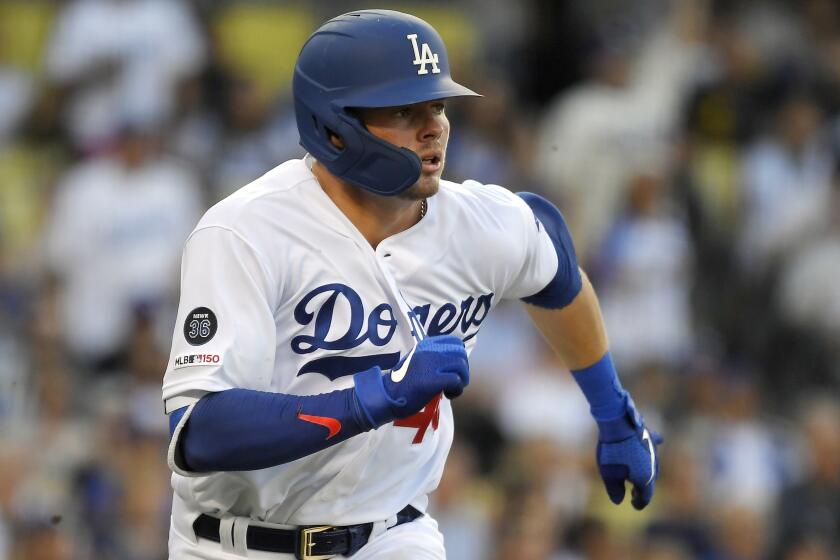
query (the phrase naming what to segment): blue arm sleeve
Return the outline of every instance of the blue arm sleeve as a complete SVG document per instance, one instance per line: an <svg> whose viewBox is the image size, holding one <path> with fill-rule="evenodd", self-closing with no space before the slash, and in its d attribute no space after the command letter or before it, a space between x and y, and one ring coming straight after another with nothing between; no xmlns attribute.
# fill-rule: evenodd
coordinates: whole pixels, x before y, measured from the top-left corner
<svg viewBox="0 0 840 560"><path fill-rule="evenodd" d="M200 472L257 470L289 462L316 452L373 428L360 408L353 388L318 395L299 396L242 389L232 389L205 395L195 405L177 437L175 459L177 466L187 471ZM185 407L170 414L171 432L175 430L186 409Z"/></svg>
<svg viewBox="0 0 840 560"><path fill-rule="evenodd" d="M516 193L531 209L536 219L541 223L553 244L558 258L558 267L555 276L539 293L521 299L526 303L544 308L553 309L563 308L573 301L582 288L582 281L574 247L570 233L561 212L550 201L536 194L525 192Z"/></svg>

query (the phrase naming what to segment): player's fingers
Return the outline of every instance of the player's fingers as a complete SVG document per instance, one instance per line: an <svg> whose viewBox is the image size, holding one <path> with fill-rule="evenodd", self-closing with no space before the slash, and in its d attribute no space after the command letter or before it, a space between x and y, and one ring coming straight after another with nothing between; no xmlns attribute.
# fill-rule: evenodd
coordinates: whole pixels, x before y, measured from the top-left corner
<svg viewBox="0 0 840 560"><path fill-rule="evenodd" d="M609 497L614 504L619 504L623 501L625 494L625 482L628 472L628 468L623 465L600 465L599 469Z"/></svg>
<svg viewBox="0 0 840 560"><path fill-rule="evenodd" d="M635 485L633 486L631 503L635 509L640 510L644 509L651 501L655 487L655 481L651 481L649 484L643 485Z"/></svg>
<svg viewBox="0 0 840 560"><path fill-rule="evenodd" d="M446 372L439 374L442 385L442 389L445 396L451 400L461 395L463 392L465 385L460 376L455 373Z"/></svg>
<svg viewBox="0 0 840 560"><path fill-rule="evenodd" d="M465 386L469 384L469 365L465 356L456 360L443 369L448 373L455 373L460 379L462 384Z"/></svg>
<svg viewBox="0 0 840 560"><path fill-rule="evenodd" d="M447 390L443 391L443 393L446 397L447 399L452 400L460 396L463 392L463 388L462 388L458 390L451 389L453 390Z"/></svg>

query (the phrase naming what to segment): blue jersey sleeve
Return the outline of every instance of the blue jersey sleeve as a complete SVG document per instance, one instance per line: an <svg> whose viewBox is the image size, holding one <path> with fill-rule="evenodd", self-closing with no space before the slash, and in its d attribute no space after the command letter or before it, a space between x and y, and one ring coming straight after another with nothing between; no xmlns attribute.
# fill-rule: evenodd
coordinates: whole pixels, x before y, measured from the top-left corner
<svg viewBox="0 0 840 560"><path fill-rule="evenodd" d="M557 254L558 264L556 273L552 280L540 292L521 299L526 303L540 307L551 309L563 308L572 302L582 288L582 280L571 235L561 212L550 201L536 194L524 192L516 193L531 209L538 224L542 224L552 243Z"/></svg>

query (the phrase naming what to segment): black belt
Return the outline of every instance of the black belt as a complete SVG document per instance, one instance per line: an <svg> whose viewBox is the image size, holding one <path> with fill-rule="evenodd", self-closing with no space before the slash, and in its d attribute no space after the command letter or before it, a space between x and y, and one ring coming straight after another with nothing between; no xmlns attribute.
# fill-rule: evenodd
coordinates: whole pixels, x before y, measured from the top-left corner
<svg viewBox="0 0 840 560"><path fill-rule="evenodd" d="M280 529L251 525L247 527L246 547L255 550L280 553L293 553L298 560L315 560L340 555L350 557L366 544L373 528L373 522L349 526L307 526L296 529ZM221 542L219 531L221 519L201 513L192 525L196 536L216 542ZM398 513L396 526L409 522L421 517L423 513L409 505Z"/></svg>

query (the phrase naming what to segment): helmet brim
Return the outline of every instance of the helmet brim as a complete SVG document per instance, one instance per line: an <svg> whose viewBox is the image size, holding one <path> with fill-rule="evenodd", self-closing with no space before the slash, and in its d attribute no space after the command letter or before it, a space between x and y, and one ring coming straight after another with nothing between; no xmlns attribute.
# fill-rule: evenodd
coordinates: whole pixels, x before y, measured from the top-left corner
<svg viewBox="0 0 840 560"><path fill-rule="evenodd" d="M429 87L418 87L417 78L398 81L394 81L361 90L356 90L346 96L340 96L332 102L343 109L350 108L373 108L399 106L441 99L456 97L481 97L481 95L457 83L449 77L444 77L431 82Z"/></svg>

